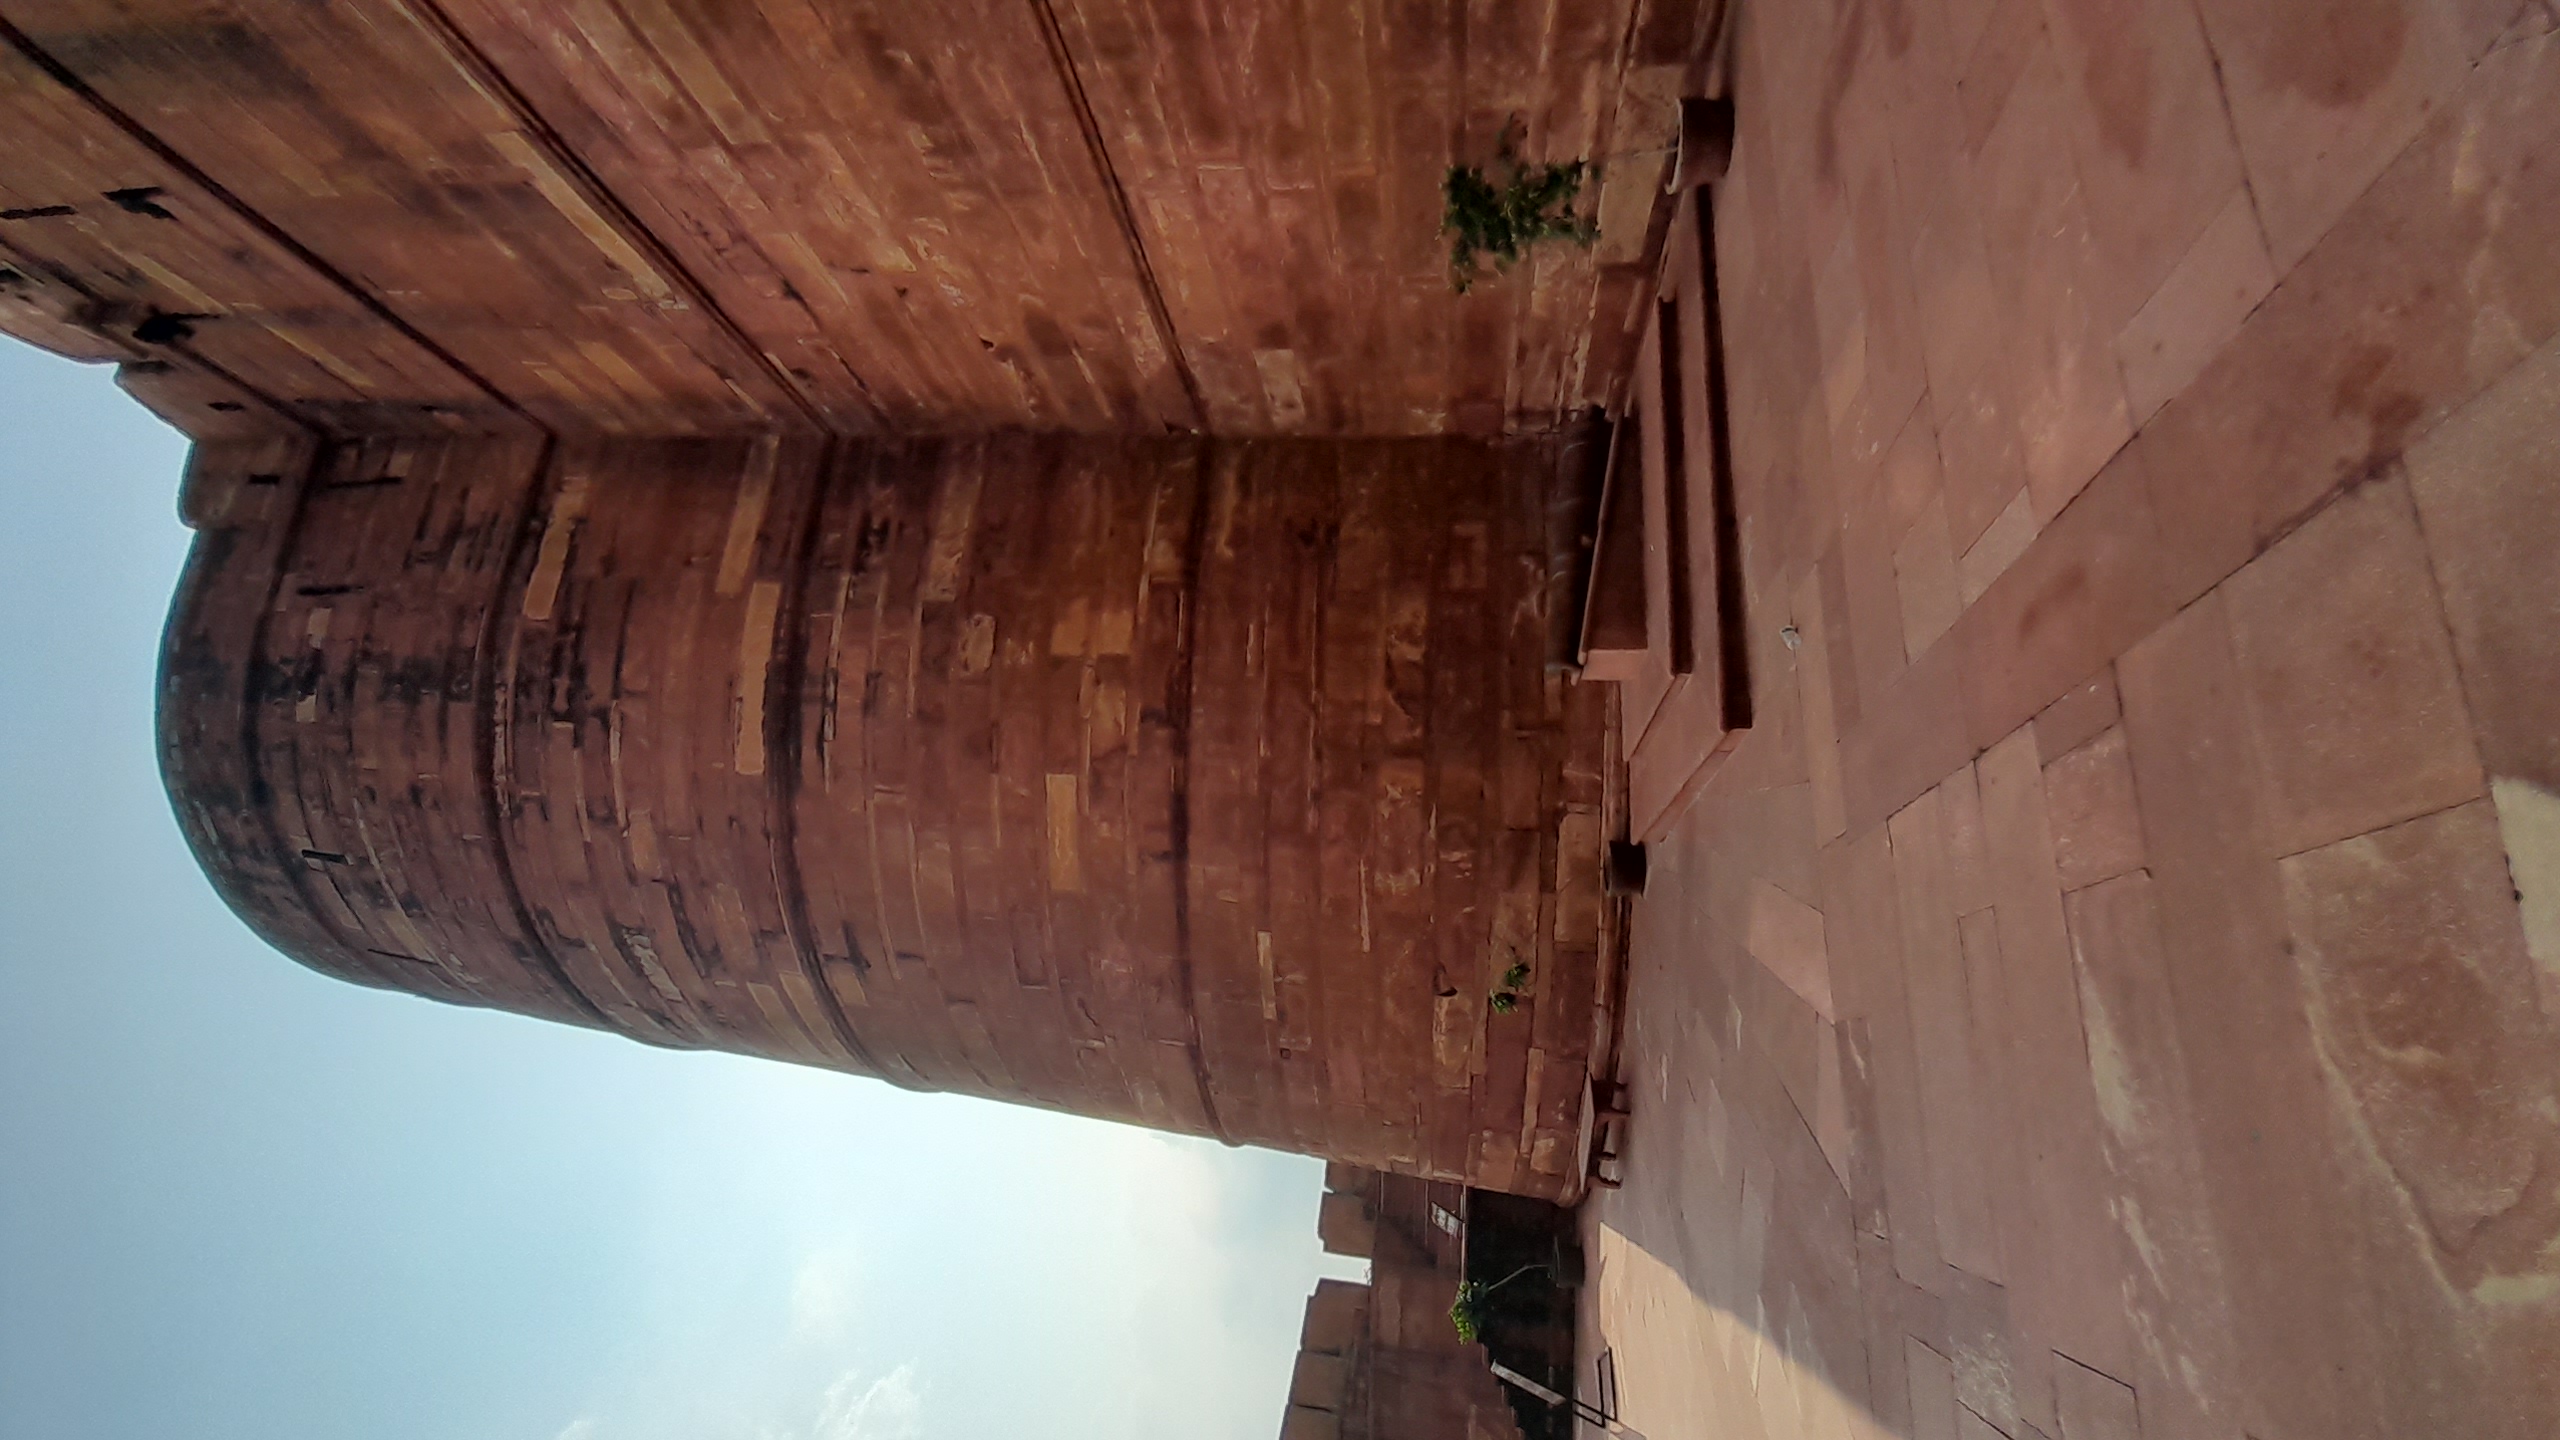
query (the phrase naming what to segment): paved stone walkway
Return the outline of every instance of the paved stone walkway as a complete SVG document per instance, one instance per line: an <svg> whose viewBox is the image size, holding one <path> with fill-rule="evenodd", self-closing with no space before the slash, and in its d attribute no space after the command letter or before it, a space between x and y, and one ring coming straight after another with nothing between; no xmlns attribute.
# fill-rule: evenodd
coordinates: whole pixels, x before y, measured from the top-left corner
<svg viewBox="0 0 2560 1440"><path fill-rule="evenodd" d="M2531 0L1759 0L1738 32L1739 155L1717 199L1758 726L1655 855L1651 893L1635 904L1626 1069L1636 1107L1624 1188L1592 1203L1586 1356L1611 1350L1625 1424L1649 1439L1896 1435L1922 1440L2337 1440L2560 1435L2560 340L2560 8Z"/></svg>

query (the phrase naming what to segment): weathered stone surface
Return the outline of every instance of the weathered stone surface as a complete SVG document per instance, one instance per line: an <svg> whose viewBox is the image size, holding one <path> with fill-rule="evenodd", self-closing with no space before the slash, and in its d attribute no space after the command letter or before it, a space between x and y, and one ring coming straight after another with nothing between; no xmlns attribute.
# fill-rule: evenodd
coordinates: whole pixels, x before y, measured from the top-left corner
<svg viewBox="0 0 2560 1440"><path fill-rule="evenodd" d="M2560 1039L2544 1012L2510 888L2496 814L2483 800L2289 857L2282 869L2322 1063L2353 1098L2359 1126L2420 1214L2438 1264L2454 1287L2492 1304L2560 1295L2560 1177Z"/></svg>
<svg viewBox="0 0 2560 1440"><path fill-rule="evenodd" d="M2076 890L2142 867L2142 837L2127 749L2121 731L2111 728L2093 740L2045 766L2045 780L2058 877L2065 891Z"/></svg>
<svg viewBox="0 0 2560 1440"><path fill-rule="evenodd" d="M1640 63L1625 41L1639 5L1320 12L1262 3L1194 10L1137 0L974 0L920 7L678 3L574 10L517 0L363 0L317 8L255 0L98 6L85 0L11 0L0 85L15 143L0 161L0 211L72 209L53 223L0 221L9 244L100 300L192 316L199 355L320 424L525 413L554 428L665 434L757 428L938 432L1016 425L1110 433L1409 434L1542 430L1611 395L1626 366L1625 297L1654 254L1667 63ZM1606 251L1552 243L1458 296L1437 224L1449 165L1496 163L1506 127L1526 159L1598 162L1581 210L1607 216ZM1713 8L1668 6L1649 28L1686 38ZM131 211L101 199L150 189Z"/></svg>
<svg viewBox="0 0 2560 1440"><path fill-rule="evenodd" d="M2500 0L2377 0L2340 7L2035 0L1853 2L1743 17L1741 154L1801 164L1723 194L1719 223L1751 236L1766 279L1731 298L1740 393L1734 447L1782 477L1745 492L1754 613L1784 612L1799 644L1763 689L1801 728L1741 741L1634 906L1624 1061L1641 1101L1623 1186L1590 1201L1586 1226L1628 1269L1588 1310L1588 1344L1651 1357L1682 1336L1688 1360L1626 1401L1651 1440L1743 1434L2298 1440L2445 1434L2539 1440L2560 1410L2549 1125L2560 1007L2560 701L2553 271L2523 258L2560 243L2554 29L2543 6ZM1810 859L1834 991L1847 1207L1790 1209L1782 1176L1828 1157L1817 1069L1753 942L1753 887ZM1880 461L1860 405L1877 355L1845 343L1878 313L1847 286L1863 233L1882 223L1909 264L1929 394ZM1796 1342L1798 1309L1857 1338L1865 1395L1842 1417L1827 1354ZM1817 823L1805 834L1757 825L1751 787L1803 778ZM1882 95L1897 188L1862 192L1857 158ZM1914 464L1912 432L1931 435L1937 466ZM2109 409L2119 366L2129 441ZM1792 254L1819 283L1777 279Z"/></svg>
<svg viewBox="0 0 2560 1440"><path fill-rule="evenodd" d="M2274 841L2283 853L2307 849L2476 797L2485 787L2478 754L2464 710L2447 633L2406 487L2396 477L2343 498L2226 583L2234 638L2265 771Z"/></svg>
<svg viewBox="0 0 2560 1440"><path fill-rule="evenodd" d="M170 633L167 772L194 841L229 901L291 955L349 978L613 1029L657 1044L730 1049L1552 1196L1574 1193L1600 946L1595 815L1567 777L1597 765L1600 711L1543 667L1550 445L1077 440L1023 437L834 446L815 439L573 442L399 441L329 451L206 452L190 490L204 545ZM278 465L261 485L233 470Z"/></svg>
<svg viewBox="0 0 2560 1440"><path fill-rule="evenodd" d="M2560 431L2560 343L2549 343L2409 451L2406 469L2484 760L2489 770L2560 794L2560 672L2560 585L2551 584L2555 558L2560 552Z"/></svg>
<svg viewBox="0 0 2560 1440"><path fill-rule="evenodd" d="M1622 1357L1624 1411L1647 1435L2543 1439L2558 1411L2551 1140L2560 950L2552 347L2560 322L2560 37L2540 0L1854 0L1800 7L1591 6L759 5L0 0L0 330L99 362L202 444L181 504L202 535L171 634L163 745L183 825L221 887L272 941L351 980L1553 1194L1576 1183L1587 1056L1608 1060L1635 1108L1622 1188L1590 1207L1593 1339ZM1579 535L1522 451L1208 443L1163 433L1535 431L1593 400L1654 415L1660 477L1730 449L1657 577L1747 695L1650 654L1618 696L1548 671ZM1460 299L1433 231L1443 166L1487 157L1508 121L1532 158L1598 157L1598 247L1549 247ZM1662 197L1660 143L1681 92L1728 82L1740 105L1733 170L1696 204ZM1383 1283L1363 1321L1401 1342L1445 1326L1445 1298ZM1651 888L1630 906L1603 892L1599 846L1632 827L1653 842ZM1613 1051L1601 980L1624 922L1629 1004ZM1288 1433L1336 1440L1343 1414L1302 1405ZM1709 376L1701 340L1711 300L1732 352Z"/></svg>
<svg viewBox="0 0 2560 1440"><path fill-rule="evenodd" d="M1520 1431L1481 1344L1460 1338L1450 1319L1462 1276L1458 1219L1471 1210L1461 1186L1332 1166L1320 1214L1353 1216L1373 1242L1360 1252L1370 1261L1367 1283L1322 1279L1310 1295L1280 1431L1282 1440L1519 1440Z"/></svg>

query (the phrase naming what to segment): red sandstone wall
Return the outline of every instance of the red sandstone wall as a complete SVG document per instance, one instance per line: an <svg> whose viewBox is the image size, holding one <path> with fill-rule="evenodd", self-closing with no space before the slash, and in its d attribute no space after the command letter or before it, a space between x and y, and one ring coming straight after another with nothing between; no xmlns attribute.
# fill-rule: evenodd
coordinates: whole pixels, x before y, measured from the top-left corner
<svg viewBox="0 0 2560 1440"><path fill-rule="evenodd" d="M842 434L1028 426L1114 433L1486 434L1544 430L1614 393L1651 251L1671 106L1719 11L1706 5L1336 7L1145 0L975 0L824 6L721 0L575 8L529 0L332 0L0 0L0 266L70 292L93 332L126 340L150 313L191 316L192 336L148 342L155 359L206 365L301 423L353 432L482 424L510 412L561 432L728 433L796 426ZM1525 155L1597 159L1598 248L1550 246L1465 298L1451 293L1438 223L1448 165L1489 162L1512 124ZM59 343L61 326L16 313L0 276L0 330Z"/></svg>
<svg viewBox="0 0 2560 1440"><path fill-rule="evenodd" d="M1573 1188L1599 929L1600 699L1544 671L1575 548L1546 526L1550 449L986 440L853 446L852 435L1028 425L1114 434L1537 432L1612 394L1660 233L1660 141L1710 31L1706 7L1400 11L1361 27L1292 11L1097 0L868 8L676 4L578 17L519 1L0 0L0 332L120 369L125 386L203 445L185 506L203 532L170 629L163 758L183 824L224 894L279 947L345 978L611 1028L661 1044L719 1046L1550 1194ZM1551 247L1463 300L1449 291L1435 228L1445 166L1489 158L1511 123L1531 157L1600 156L1598 248ZM1484 1003L1514 962L1535 975L1516 1014Z"/></svg>
<svg viewBox="0 0 2560 1440"><path fill-rule="evenodd" d="M1600 696L1545 667L1553 446L1085 440L1004 436L945 442L467 440L205 446L186 503L202 532L171 626L163 708L168 779L196 850L234 906L287 953L347 978L611 1028L656 1043L724 1048L1546 1195L1574 1189L1596 966ZM1519 1010L1494 1015L1486 999L1514 962L1533 971Z"/></svg>
<svg viewBox="0 0 2560 1440"><path fill-rule="evenodd" d="M1323 1279L1308 1300L1291 1390L1280 1428L1281 1440L1517 1440L1519 1427L1483 1346L1459 1339L1450 1316L1460 1278L1457 1242L1430 1225L1429 1205L1461 1206L1460 1187L1330 1165L1320 1227L1327 1251L1369 1258L1372 1272L1366 1285ZM1360 1221L1356 1230L1335 1220L1343 1212Z"/></svg>

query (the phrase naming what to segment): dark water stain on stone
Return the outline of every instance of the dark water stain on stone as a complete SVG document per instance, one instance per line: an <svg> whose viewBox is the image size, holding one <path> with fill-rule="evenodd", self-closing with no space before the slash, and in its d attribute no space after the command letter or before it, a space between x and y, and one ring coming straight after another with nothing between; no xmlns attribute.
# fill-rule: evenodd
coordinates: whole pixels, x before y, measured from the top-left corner
<svg viewBox="0 0 2560 1440"><path fill-rule="evenodd" d="M2398 355L2389 346L2367 341L2350 351L2341 367L2333 397L2334 413L2342 417L2361 416L2371 428L2364 456L2346 465L2344 478L2375 471L2401 456L2413 428L2425 413L2425 404L2418 396L2388 381L2387 374Z"/></svg>
<svg viewBox="0 0 2560 1440"><path fill-rule="evenodd" d="M1826 185L1837 182L1839 149L1838 122L1845 95L1855 77L1865 49L1870 0L1847 0L1833 44L1824 64L1823 88L1815 134L1817 178Z"/></svg>
<svg viewBox="0 0 2560 1440"><path fill-rule="evenodd" d="M2153 99L2153 67L2147 40L2142 33L2142 0L2088 0L2076 8L2086 52L2083 84L2094 110L2101 141L2130 167L2140 168L2147 148Z"/></svg>
<svg viewBox="0 0 2560 1440"><path fill-rule="evenodd" d="M2271 85L2330 108L2344 108L2373 95L2396 70L2409 38L2410 24L2404 0L2330 0L2314 8L2262 0L2235 26L2237 43Z"/></svg>
<svg viewBox="0 0 2560 1440"><path fill-rule="evenodd" d="M2058 619L2077 618L2083 614L2090 587L2086 565L2075 563L2060 572L2032 599L2022 608L2018 625L2018 648L2024 649L2032 645L2042 631Z"/></svg>
<svg viewBox="0 0 2560 1440"><path fill-rule="evenodd" d="M1908 52L1915 33L1910 0L1880 0L1883 33L1888 59L1901 60Z"/></svg>

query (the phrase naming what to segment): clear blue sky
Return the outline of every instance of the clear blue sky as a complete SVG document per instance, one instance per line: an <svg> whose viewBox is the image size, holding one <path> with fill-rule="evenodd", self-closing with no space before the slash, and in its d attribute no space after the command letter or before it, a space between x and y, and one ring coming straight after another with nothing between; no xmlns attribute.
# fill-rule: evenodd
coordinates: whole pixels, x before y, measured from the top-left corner
<svg viewBox="0 0 2560 1440"><path fill-rule="evenodd" d="M731 1057L689 1054L332 983L263 948L219 903L188 858L155 778L151 723L157 633L188 539L173 514L184 441L115 389L110 375L0 339L0 1182L0 1440L1260 1440L1277 1432L1303 1299L1319 1273L1356 1274L1316 1250L1317 1164Z"/></svg>

